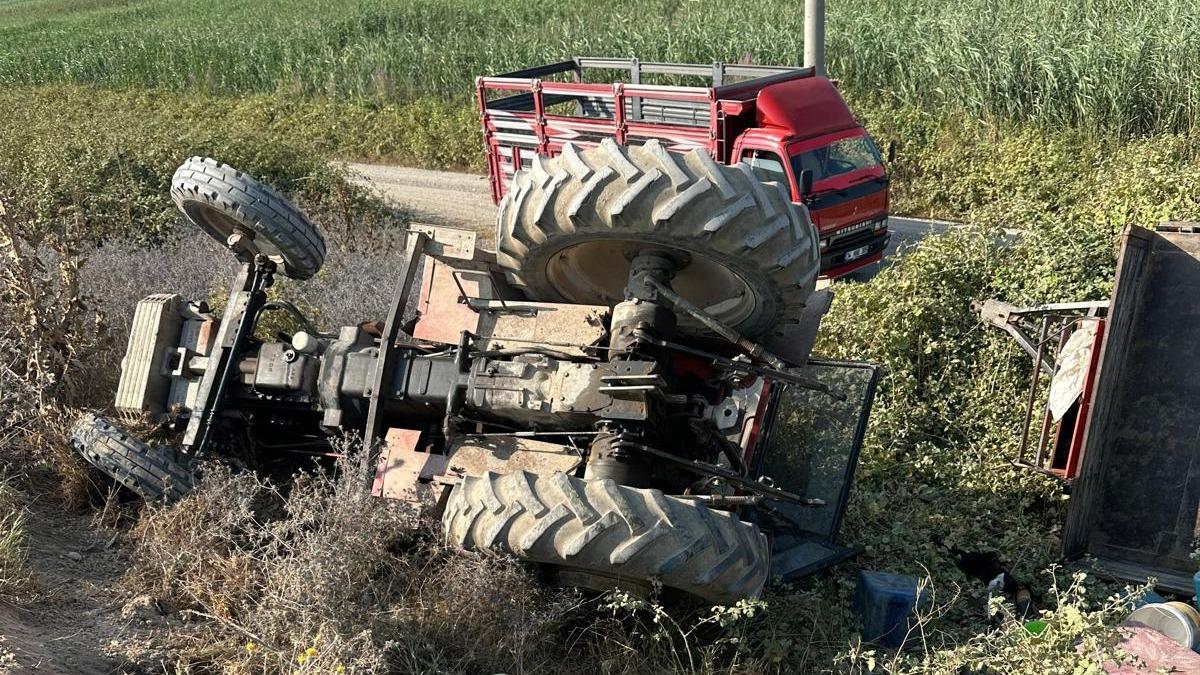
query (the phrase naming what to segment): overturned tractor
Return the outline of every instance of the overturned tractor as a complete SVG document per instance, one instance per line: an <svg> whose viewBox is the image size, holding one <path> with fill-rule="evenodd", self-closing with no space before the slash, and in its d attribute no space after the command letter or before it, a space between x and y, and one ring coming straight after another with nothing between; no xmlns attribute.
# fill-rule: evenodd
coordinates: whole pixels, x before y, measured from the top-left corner
<svg viewBox="0 0 1200 675"><path fill-rule="evenodd" d="M780 185L760 182L744 165L721 166L702 153L674 154L657 143L625 149L609 141L583 151L572 147L517 174L499 210L496 254L477 250L472 232L424 226L410 227L387 319L322 333L292 305L266 296L276 274L307 280L324 262L324 240L316 227L278 192L227 166L196 157L178 168L171 195L188 219L231 248L241 265L221 317L202 304L171 294L148 296L136 309L115 403L118 417L150 419L175 439L171 444L148 445L105 417L90 413L75 427L74 445L87 460L145 499L180 499L193 487L199 460L237 453L242 457L330 454L337 436L358 436L373 458L375 495L414 502L440 513L448 541L469 549L491 549L546 566L561 583L596 589L646 587L652 583L723 604L758 595L769 578L794 579L854 554L836 541L878 371L868 364L816 360L809 355L829 293L813 291L820 261L813 225ZM268 311L291 312L302 329L274 340L258 337L256 327Z"/></svg>

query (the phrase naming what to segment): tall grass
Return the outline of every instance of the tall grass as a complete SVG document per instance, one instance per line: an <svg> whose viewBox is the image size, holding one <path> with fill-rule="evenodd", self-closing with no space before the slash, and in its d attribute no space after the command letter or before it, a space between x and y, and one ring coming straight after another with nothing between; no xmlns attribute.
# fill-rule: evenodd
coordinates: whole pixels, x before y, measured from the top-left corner
<svg viewBox="0 0 1200 675"><path fill-rule="evenodd" d="M26 519L23 506L19 504L10 479L0 479L0 601L18 589L26 580L28 573L26 563L27 555L24 538Z"/></svg>
<svg viewBox="0 0 1200 675"><path fill-rule="evenodd" d="M465 99L475 75L582 54L638 55L645 59L709 61L750 55L756 62L799 63L802 59L802 6L797 2L778 0L744 3L721 0L553 0L348 0L336 3L278 0L181 3L158 0L133 3L110 0L29 0L0 4L0 86L67 81L122 87L158 87L215 93L272 92L394 102L420 96ZM1186 0L910 0L837 0L829 4L828 45L831 72L853 96L1056 127L1063 125L1118 134L1192 130L1200 118L1200 65L1200 4Z"/></svg>

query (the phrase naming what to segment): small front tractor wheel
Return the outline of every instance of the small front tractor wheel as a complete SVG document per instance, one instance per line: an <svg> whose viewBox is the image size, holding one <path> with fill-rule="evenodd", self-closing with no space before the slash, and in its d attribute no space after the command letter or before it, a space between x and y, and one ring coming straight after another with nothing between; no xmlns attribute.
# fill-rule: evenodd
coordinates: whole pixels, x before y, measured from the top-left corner
<svg viewBox="0 0 1200 675"><path fill-rule="evenodd" d="M522 560L547 564L559 572L560 578L578 580L578 584L598 591L659 580L664 587L679 590L713 603L726 604L758 596L767 580L770 562L767 541L756 525L744 522L731 513L715 510L695 501L666 496L659 490L624 487L611 480L584 480L561 473L542 475L521 471L512 473L465 477L449 496L442 521L448 542L467 550L489 550L510 554Z"/></svg>
<svg viewBox="0 0 1200 675"><path fill-rule="evenodd" d="M323 264L326 251L324 238L316 226L284 196L271 187L234 168L209 158L191 157L176 170L171 183L171 196L178 208L194 223L215 239L244 256L263 254L280 266L287 277L300 280L314 276Z"/></svg>
<svg viewBox="0 0 1200 675"><path fill-rule="evenodd" d="M168 446L152 446L137 439L102 416L88 412L80 418L72 429L71 442L75 450L87 461L114 479L117 484L127 488L147 501L175 502L188 494L195 486L195 477L188 463L177 450Z"/></svg>

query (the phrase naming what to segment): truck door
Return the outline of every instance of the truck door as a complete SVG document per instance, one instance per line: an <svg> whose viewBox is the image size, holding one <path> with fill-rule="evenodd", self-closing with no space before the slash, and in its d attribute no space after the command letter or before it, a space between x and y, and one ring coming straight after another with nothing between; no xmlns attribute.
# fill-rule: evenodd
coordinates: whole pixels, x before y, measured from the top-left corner
<svg viewBox="0 0 1200 675"><path fill-rule="evenodd" d="M777 182L783 184L787 189L792 201L799 201L787 165L778 153L772 150L752 148L743 148L740 157L740 161L746 163L756 177L765 182Z"/></svg>

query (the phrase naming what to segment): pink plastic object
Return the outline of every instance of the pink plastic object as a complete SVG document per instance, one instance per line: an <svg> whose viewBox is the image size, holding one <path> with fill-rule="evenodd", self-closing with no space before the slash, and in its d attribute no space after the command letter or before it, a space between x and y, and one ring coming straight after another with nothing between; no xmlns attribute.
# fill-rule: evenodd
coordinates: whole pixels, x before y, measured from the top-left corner
<svg viewBox="0 0 1200 675"><path fill-rule="evenodd" d="M1148 672L1169 672L1175 675L1200 675L1200 655L1180 645L1160 632L1136 622L1132 622L1120 628L1124 637L1118 645L1121 649L1137 659L1139 663L1120 664L1106 663L1104 667L1106 673L1113 675L1143 675Z"/></svg>

